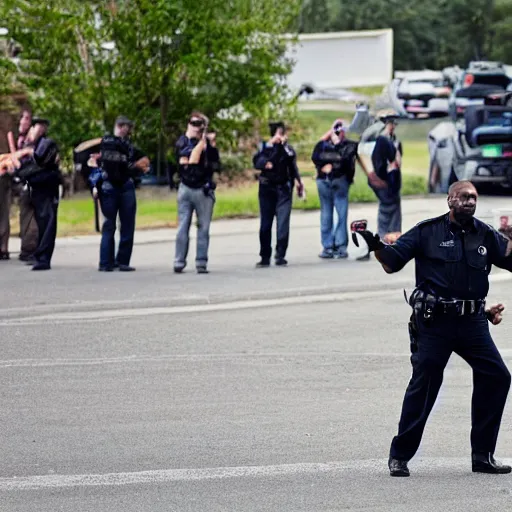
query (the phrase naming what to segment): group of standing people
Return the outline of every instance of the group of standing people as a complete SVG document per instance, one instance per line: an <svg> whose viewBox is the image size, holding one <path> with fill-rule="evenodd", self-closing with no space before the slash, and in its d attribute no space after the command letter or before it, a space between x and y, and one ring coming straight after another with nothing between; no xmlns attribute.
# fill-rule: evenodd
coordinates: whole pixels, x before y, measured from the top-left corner
<svg viewBox="0 0 512 512"><path fill-rule="evenodd" d="M325 259L343 259L347 257L348 237L347 220L350 187L354 180L356 163L359 163L379 201L378 231L381 236L401 230L400 188L401 184L400 170L402 149L395 136L396 116L382 116L383 129L376 139L371 154L363 154L360 143L346 137L351 128L338 118L315 146L311 157L316 169L316 181L321 207L320 227L322 250L319 256ZM130 262L133 249L136 213L135 179L138 174L149 170L149 161L145 155L137 155L131 139L134 123L125 116L118 116L112 132L102 137L97 153L90 154L87 179L94 200L98 202L103 216L98 271L135 271ZM197 245L195 266L198 273L208 273L209 232L216 199L214 173L220 172L221 164L215 132L209 128L209 118L201 112L195 110L189 117L186 130L174 146L180 183L177 195L178 209L178 226L174 263L174 273L181 273L187 265L190 227L194 212L198 222ZM283 121L269 124L270 138L261 143L253 159L254 170L258 170L260 218L260 261L256 264L257 268L269 267L272 255L272 227L276 219L276 240L273 260L277 266L287 265L286 255L289 243L291 213L294 189L299 197L305 197L305 189L297 164L297 154L288 139L288 130ZM40 178L22 179L19 172L15 180L20 182L21 260L38 263L37 267L48 270L55 242L59 184L58 153L54 142L47 138L48 120L32 119L30 112L26 111L21 116L16 150L52 147L56 153L54 162L45 162L46 167L53 168L43 185ZM5 227L5 207L10 201L3 198L13 182L12 176L1 176L0 181L0 203L2 210L0 217L0 260L9 258L7 246L9 231ZM31 165L37 155L37 151L23 156L23 166ZM116 251L114 239L119 218L120 240ZM334 224L335 212L338 218Z"/></svg>
<svg viewBox="0 0 512 512"><path fill-rule="evenodd" d="M54 251L57 228L57 215L62 177L59 168L59 156L57 144L47 136L49 120L33 117L29 110L24 110L19 121L17 140L10 139L11 154L15 155L18 166L3 169L0 176L0 260L10 260L10 254L8 244L10 233L10 209L14 192L19 193L21 250L18 258L32 266L32 270L47 270L51 268L51 259Z"/></svg>

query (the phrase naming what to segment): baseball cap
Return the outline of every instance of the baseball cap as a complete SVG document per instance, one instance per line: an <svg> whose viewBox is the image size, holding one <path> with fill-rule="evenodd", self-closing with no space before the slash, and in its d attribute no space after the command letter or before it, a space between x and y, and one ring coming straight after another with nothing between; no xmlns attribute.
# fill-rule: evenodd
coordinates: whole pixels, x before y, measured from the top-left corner
<svg viewBox="0 0 512 512"><path fill-rule="evenodd" d="M121 115L116 118L115 123L117 125L127 125L132 126L135 124L129 118L123 115Z"/></svg>
<svg viewBox="0 0 512 512"><path fill-rule="evenodd" d="M47 119L39 117L33 117L31 122L31 126L33 126L37 124L42 124L48 126L50 125L50 123Z"/></svg>

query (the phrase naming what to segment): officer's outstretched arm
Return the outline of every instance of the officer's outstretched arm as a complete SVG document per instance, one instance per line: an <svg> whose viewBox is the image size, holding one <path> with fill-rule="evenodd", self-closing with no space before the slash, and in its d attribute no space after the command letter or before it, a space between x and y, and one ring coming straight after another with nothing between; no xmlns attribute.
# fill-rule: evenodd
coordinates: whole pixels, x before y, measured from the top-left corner
<svg viewBox="0 0 512 512"><path fill-rule="evenodd" d="M369 251L374 252L377 259L381 264L386 273L394 273L399 271L412 259L416 257L419 252L420 246L420 231L418 225L404 234L393 244L386 244L382 242L379 236L368 231L356 232L361 235L367 243ZM352 236L354 243L359 246L355 232Z"/></svg>

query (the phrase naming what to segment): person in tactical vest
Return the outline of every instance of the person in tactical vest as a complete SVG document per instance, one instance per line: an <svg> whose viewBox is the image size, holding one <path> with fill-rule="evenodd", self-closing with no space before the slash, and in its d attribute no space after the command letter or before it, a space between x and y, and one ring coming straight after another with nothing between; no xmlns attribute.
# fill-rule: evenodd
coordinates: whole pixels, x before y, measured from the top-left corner
<svg viewBox="0 0 512 512"><path fill-rule="evenodd" d="M349 196L349 189L354 180L356 159L370 181L378 188L386 187L386 183L375 174L368 171L363 161L358 154L358 142L350 140L346 137L346 127L341 119L337 119L333 124L331 129L315 146L311 158L317 170L316 180L321 208L321 242L324 250L318 256L324 259L340 259L347 258L348 236L347 223ZM333 212L335 208L339 220L333 230Z"/></svg>
<svg viewBox="0 0 512 512"><path fill-rule="evenodd" d="M94 198L98 197L104 218L100 248L100 258L98 270L104 272L111 272L116 268L124 272L136 271L130 264L133 249L136 215L136 198L134 180L138 172L135 162L134 149L129 137L134 123L125 116L120 116L115 120L114 133L105 135L102 139L100 145L100 155L97 161L99 168L89 180L93 187L92 191ZM120 238L117 255L115 249L115 237L116 225L118 214L120 222Z"/></svg>
<svg viewBox="0 0 512 512"><path fill-rule="evenodd" d="M386 245L370 231L359 232L387 273L399 272L410 260L415 259L416 273L416 287L408 302L413 310L409 324L413 373L405 394L397 435L392 440L388 465L392 476L409 476L408 462L418 450L426 423L442 383L444 370L452 352L458 353L473 369L472 425L471 438L473 472L500 474L511 472L511 468L496 461L494 456L501 420L511 381L511 376L492 339L486 317L490 319L501 311L484 310L489 287L489 275L492 265L512 272L512 242L490 226L474 217L478 193L470 181L460 181L451 185L448 194L449 213L420 223L398 238L394 244ZM357 234L352 237L357 246Z"/></svg>
<svg viewBox="0 0 512 512"><path fill-rule="evenodd" d="M275 216L277 225L275 259L275 264L279 266L287 266L286 253L288 246L294 182L297 181L297 192L299 197L303 196L304 188L297 165L295 151L289 143L284 123L280 121L269 125L271 138L268 142L262 142L257 153L253 156L253 165L255 169L261 171L259 177L259 190L258 194L260 210L260 254L261 260L256 264L257 268L269 267L272 251L271 243L273 221Z"/></svg>
<svg viewBox="0 0 512 512"><path fill-rule="evenodd" d="M216 146L216 133L208 131L208 118L200 112L196 111L190 115L186 133L179 138L175 147L175 152L180 182L177 193L178 211L178 230L176 240L174 267L174 273L181 273L186 268L189 245L189 234L192 217L195 210L198 222L197 231L197 244L195 265L197 273L204 274L208 273L207 265L208 263L209 233L215 200L215 193L216 185L213 179L213 173L220 171L220 161L219 152Z"/></svg>
<svg viewBox="0 0 512 512"><path fill-rule="evenodd" d="M51 259L54 251L57 232L57 217L59 201L59 187L62 183L62 177L59 167L59 153L57 145L52 139L46 136L49 121L41 118L33 118L27 138L27 145L28 149L27 156L22 160L22 164L16 175L20 180L28 185L38 229L38 245L33 255L34 261L32 271L49 270L51 266Z"/></svg>

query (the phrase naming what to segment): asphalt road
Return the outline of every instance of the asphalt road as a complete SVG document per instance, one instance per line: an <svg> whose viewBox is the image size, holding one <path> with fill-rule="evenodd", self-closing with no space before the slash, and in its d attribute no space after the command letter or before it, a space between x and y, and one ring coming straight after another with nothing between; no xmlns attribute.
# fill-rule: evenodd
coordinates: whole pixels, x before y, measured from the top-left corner
<svg viewBox="0 0 512 512"><path fill-rule="evenodd" d="M504 511L512 504L512 476L473 475L470 470L470 430L471 370L455 355L446 369L444 386L427 427L420 452L410 465L412 476L408 479L390 479L386 466L389 444L396 431L402 399L410 374L406 321L409 313L401 288L412 289L413 265L394 276L385 275L375 262L318 260L318 228L314 214L294 218L295 236L290 247L289 268L253 269L257 258L257 238L249 229L255 222L245 220L216 226L212 239L211 274L200 276L192 270L178 277L171 272L173 244L147 232L135 249L136 274L101 274L95 271L97 247L88 240L60 241L53 271L35 274L15 260L0 266L4 307L0 312L0 450L0 511L12 512L311 511L363 510L368 511ZM511 315L491 330L508 366L512 368ZM512 458L512 410L507 405L496 456L507 462ZM490 300L509 301L510 275L493 271ZM412 219L440 206L436 201L403 205Z"/></svg>

